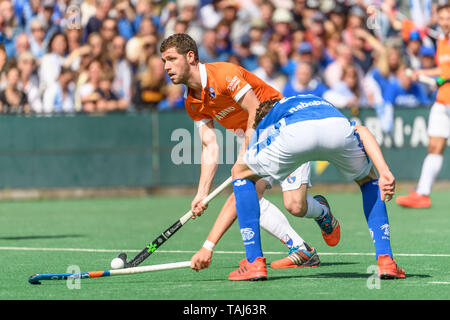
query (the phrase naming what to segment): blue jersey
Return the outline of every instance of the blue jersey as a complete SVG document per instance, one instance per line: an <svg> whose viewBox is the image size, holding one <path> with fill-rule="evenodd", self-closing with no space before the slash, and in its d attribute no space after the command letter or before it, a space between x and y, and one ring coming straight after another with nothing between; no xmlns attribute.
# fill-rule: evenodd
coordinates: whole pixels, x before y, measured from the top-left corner
<svg viewBox="0 0 450 320"><path fill-rule="evenodd" d="M287 125L301 121L311 120L315 120L333 117L346 117L330 103L324 99L309 93L308 95L299 95L287 98L284 98L276 103L273 107L257 126L256 130L263 130L271 125L275 124L284 118Z"/></svg>
<svg viewBox="0 0 450 320"><path fill-rule="evenodd" d="M281 125L280 120L283 119L286 125L302 121L323 119L328 118L339 117L346 118L343 114L330 103L324 99L313 95L310 94L306 95L299 95L287 98L284 98L274 104L274 106L260 122L256 128L249 145L249 148L254 145L260 140L262 135L264 139L269 139L265 142L270 145L270 140L274 138L278 135L278 129Z"/></svg>

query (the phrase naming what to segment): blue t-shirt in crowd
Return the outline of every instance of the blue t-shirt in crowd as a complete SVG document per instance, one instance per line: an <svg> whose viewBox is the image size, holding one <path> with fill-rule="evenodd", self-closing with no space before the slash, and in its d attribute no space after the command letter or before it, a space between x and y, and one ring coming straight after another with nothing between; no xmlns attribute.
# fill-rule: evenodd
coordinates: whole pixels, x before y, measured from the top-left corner
<svg viewBox="0 0 450 320"><path fill-rule="evenodd" d="M409 89L404 89L398 80L395 80L387 91L387 101L391 103L396 107L418 107L428 105L430 101L422 87L417 83L412 83Z"/></svg>
<svg viewBox="0 0 450 320"><path fill-rule="evenodd" d="M282 92L283 96L285 97L289 97L301 94L305 95L306 94L311 94L317 96L322 97L324 93L328 90L328 87L324 84L323 83L316 80L311 80L310 83L309 87L304 89L305 90L299 90L295 88L292 82L293 81L288 81L285 86Z"/></svg>

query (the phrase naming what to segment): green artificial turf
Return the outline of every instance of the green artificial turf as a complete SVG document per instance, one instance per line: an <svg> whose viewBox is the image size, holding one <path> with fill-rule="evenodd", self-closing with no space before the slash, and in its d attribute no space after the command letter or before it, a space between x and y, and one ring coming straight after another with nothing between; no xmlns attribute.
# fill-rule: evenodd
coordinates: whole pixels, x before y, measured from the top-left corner
<svg viewBox="0 0 450 320"><path fill-rule="evenodd" d="M30 201L2 202L0 206L0 250L2 269L0 276L0 299L85 299L208 300L212 299L223 300L261 299L266 300L329 299L450 299L450 245L448 241L450 226L448 192L440 191L432 194L433 208L426 210L415 210L400 208L392 201L388 206L391 230L391 241L395 259L406 272L406 280L379 281L372 275L376 263L373 246L362 210L361 195L356 193L331 193L325 194L341 224L341 242L335 247L327 247L316 224L310 220L287 216L292 225L309 244L317 249L322 265L317 268L299 268L280 270L268 269L268 282L232 282L227 280L228 274L236 268L238 261L244 257L242 241L236 222L216 247L212 265L208 269L197 272L187 269L169 270L133 275L65 281L43 281L42 285L31 285L26 281L30 275L37 273L65 273L68 269L85 271L108 270L110 261L122 250L128 250L129 259L189 210L190 197L164 197ZM202 245L225 198L220 196L210 204L206 214L200 218L189 222L149 258L142 265L187 261ZM262 231L262 243L268 262L282 258L287 251L283 244ZM281 208L282 200L280 195L269 193L266 197Z"/></svg>

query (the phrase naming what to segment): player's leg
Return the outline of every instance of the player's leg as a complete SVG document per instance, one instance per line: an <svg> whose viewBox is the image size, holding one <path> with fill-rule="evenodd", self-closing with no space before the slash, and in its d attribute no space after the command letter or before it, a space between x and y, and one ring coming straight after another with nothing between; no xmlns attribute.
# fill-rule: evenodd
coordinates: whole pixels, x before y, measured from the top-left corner
<svg viewBox="0 0 450 320"><path fill-rule="evenodd" d="M303 164L285 179L281 184L283 192L283 197L285 208L294 216L314 219L320 227L322 235L326 243L330 246L334 246L338 244L340 239L340 226L338 220L332 215L330 207L325 197L320 195L312 196L307 193L307 187L311 187L310 180L310 162Z"/></svg>
<svg viewBox="0 0 450 320"><path fill-rule="evenodd" d="M404 271L400 269L392 259L392 251L390 241L390 230L388 217L385 202L381 200L378 178L366 153L358 134L354 130L353 125L342 123L342 134L347 137L342 147L340 152L336 152L330 160L345 178L354 180L360 187L362 193L363 209L370 233L372 237L375 248L376 257L379 264L379 273L382 278L404 278Z"/></svg>
<svg viewBox="0 0 450 320"><path fill-rule="evenodd" d="M272 235L283 243L291 250L292 248L301 247L305 248L304 241L302 237L293 229L283 212L275 205L263 197L260 197L260 227L267 232ZM261 179L256 182L256 188L259 196L266 189L267 183L265 179Z"/></svg>
<svg viewBox="0 0 450 320"><path fill-rule="evenodd" d="M412 208L427 208L431 207L431 201L429 197L433 185L441 170L443 162L443 155L450 132L450 114L449 107L435 102L430 112L428 127L429 142L428 153L422 165L421 172L418 184L415 190L411 191L409 195L396 197L396 203L402 206Z"/></svg>
<svg viewBox="0 0 450 320"><path fill-rule="evenodd" d="M298 215L295 213L306 213L307 209L306 196L306 191L309 186L310 188L310 164L309 162L302 165L292 173L280 184L283 192L283 197L285 208L293 214ZM292 243L287 257L275 261L271 263L271 268L315 267L320 266L320 260L315 248L311 247L302 239L292 239L287 233L283 242L288 243Z"/></svg>
<svg viewBox="0 0 450 320"><path fill-rule="evenodd" d="M260 210L259 201L254 181L248 178L254 175L245 165L237 163L232 167L233 187L233 191L235 196L237 215L239 225L246 253L246 258L241 264L239 268L229 274L229 280L237 281L246 280L265 280L267 276L266 262L262 252L260 234L260 226L259 222L260 216Z"/></svg>
<svg viewBox="0 0 450 320"><path fill-rule="evenodd" d="M375 248L376 257L378 262L379 276L383 279L405 278L405 272L394 262L390 240L390 228L386 206L384 201L381 200L380 191L378 184L378 179L373 168L372 169L368 176L360 180L356 181L360 187L362 193L364 213Z"/></svg>

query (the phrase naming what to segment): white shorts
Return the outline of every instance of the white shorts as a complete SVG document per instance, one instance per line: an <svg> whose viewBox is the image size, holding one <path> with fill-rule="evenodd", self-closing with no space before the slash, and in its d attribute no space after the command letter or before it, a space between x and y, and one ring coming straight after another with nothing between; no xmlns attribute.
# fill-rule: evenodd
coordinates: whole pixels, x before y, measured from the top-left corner
<svg viewBox="0 0 450 320"><path fill-rule="evenodd" d="M430 111L428 122L428 136L435 137L440 137L448 139L450 135L450 106L435 102Z"/></svg>
<svg viewBox="0 0 450 320"><path fill-rule="evenodd" d="M286 191L296 190L300 188L302 184L306 184L308 188L311 188L312 186L310 182L311 166L310 162L308 162L303 164L290 174L287 178L280 182L280 185L283 192ZM267 188L270 189L274 182L273 178L269 176L264 178L268 184Z"/></svg>
<svg viewBox="0 0 450 320"><path fill-rule="evenodd" d="M312 161L321 160L334 164L345 180L359 180L367 176L372 168L372 164L366 154L357 134L355 133L354 128L346 118L337 118L303 121L287 125L281 120L281 125L277 131L270 134L270 143L264 146L260 145L259 152L253 145L244 156L244 161L253 172L262 177L270 176L277 181L283 181L302 164Z"/></svg>

